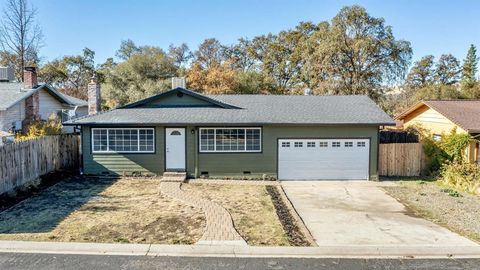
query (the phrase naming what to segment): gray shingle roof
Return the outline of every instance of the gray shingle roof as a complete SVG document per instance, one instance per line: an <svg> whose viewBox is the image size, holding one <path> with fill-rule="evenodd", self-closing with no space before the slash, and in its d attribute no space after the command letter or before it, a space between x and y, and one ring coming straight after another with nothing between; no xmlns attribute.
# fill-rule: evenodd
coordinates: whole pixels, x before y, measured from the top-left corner
<svg viewBox="0 0 480 270"><path fill-rule="evenodd" d="M319 96L257 95L207 95L207 97L235 106L241 109L214 107L134 108L120 108L90 116L78 118L65 124L92 125L109 125L128 124L141 125L164 124L186 124L205 125L209 124L222 125L265 124L352 124L379 125L395 125L394 121L369 98L365 96Z"/></svg>
<svg viewBox="0 0 480 270"><path fill-rule="evenodd" d="M59 99L64 103L74 106L87 106L87 102L83 100L61 93L57 90L52 87L43 84L34 89L23 89L23 83L13 82L0 82L0 110L5 110L12 106L21 100L26 98L35 92L40 90L40 89L44 88Z"/></svg>

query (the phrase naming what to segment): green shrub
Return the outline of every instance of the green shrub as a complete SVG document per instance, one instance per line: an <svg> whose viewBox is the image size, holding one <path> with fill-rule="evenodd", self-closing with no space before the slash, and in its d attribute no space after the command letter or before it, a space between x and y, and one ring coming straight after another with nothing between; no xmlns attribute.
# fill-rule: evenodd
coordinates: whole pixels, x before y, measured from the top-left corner
<svg viewBox="0 0 480 270"><path fill-rule="evenodd" d="M441 180L443 184L468 192L473 193L477 193L480 187L480 166L476 164L472 163L460 162L456 161L444 165L441 170Z"/></svg>

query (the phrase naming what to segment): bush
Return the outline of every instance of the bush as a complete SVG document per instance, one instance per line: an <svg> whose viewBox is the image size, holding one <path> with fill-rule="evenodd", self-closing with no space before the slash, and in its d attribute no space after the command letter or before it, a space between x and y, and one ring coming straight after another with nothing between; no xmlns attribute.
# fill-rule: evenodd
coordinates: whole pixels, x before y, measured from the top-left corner
<svg viewBox="0 0 480 270"><path fill-rule="evenodd" d="M63 127L59 118L56 114L52 114L47 121L37 121L28 126L26 134L20 135L17 136L17 140L26 140L35 138L43 136L57 135L62 133Z"/></svg>
<svg viewBox="0 0 480 270"><path fill-rule="evenodd" d="M468 192L473 193L478 193L480 188L480 166L474 163L460 162L456 161L443 165L441 172L441 180L443 184Z"/></svg>

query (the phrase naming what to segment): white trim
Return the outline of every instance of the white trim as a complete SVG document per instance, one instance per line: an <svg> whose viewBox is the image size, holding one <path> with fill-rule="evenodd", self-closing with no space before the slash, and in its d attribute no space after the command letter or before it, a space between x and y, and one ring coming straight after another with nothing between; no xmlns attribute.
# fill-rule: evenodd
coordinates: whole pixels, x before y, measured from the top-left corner
<svg viewBox="0 0 480 270"><path fill-rule="evenodd" d="M262 128L258 127L206 127L202 128L199 128L198 141L199 139L199 152L204 153L255 153L262 152ZM241 129L245 130L245 136L244 149L246 150L216 150L216 140L217 130L221 130L230 129ZM201 138L202 130L211 130L213 129L214 131L214 150L202 150L202 145ZM247 137L246 139L247 134L246 130L259 130L259 147L261 147L257 150L247 150Z"/></svg>
<svg viewBox="0 0 480 270"><path fill-rule="evenodd" d="M125 127L123 128L91 128L90 132L91 134L91 152L96 154L99 153L155 153L155 129L153 128L133 128ZM109 150L109 130L137 130L137 151L115 151ZM141 151L139 150L140 146L140 130L149 130L153 131L153 150L149 151ZM107 150L105 151L95 151L94 148L95 147L94 142L94 130L106 130L107 132Z"/></svg>

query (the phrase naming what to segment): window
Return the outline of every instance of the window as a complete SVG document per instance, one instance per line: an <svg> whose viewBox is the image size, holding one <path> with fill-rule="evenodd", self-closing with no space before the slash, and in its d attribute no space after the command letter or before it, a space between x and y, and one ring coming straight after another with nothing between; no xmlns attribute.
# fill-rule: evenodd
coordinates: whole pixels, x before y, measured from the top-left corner
<svg viewBox="0 0 480 270"><path fill-rule="evenodd" d="M322 142L324 141L320 142L319 143L319 147L328 147L328 142Z"/></svg>
<svg viewBox="0 0 480 270"><path fill-rule="evenodd" d="M136 153L154 153L154 128L92 128L92 152L97 153Z"/></svg>
<svg viewBox="0 0 480 270"><path fill-rule="evenodd" d="M290 147L290 142L282 142L282 147Z"/></svg>
<svg viewBox="0 0 480 270"><path fill-rule="evenodd" d="M294 147L303 147L303 142L294 142Z"/></svg>
<svg viewBox="0 0 480 270"><path fill-rule="evenodd" d="M345 142L344 145L346 147L353 147L353 142Z"/></svg>
<svg viewBox="0 0 480 270"><path fill-rule="evenodd" d="M340 142L336 141L338 142L332 142L332 147L340 147L340 145L341 147Z"/></svg>
<svg viewBox="0 0 480 270"><path fill-rule="evenodd" d="M307 147L315 147L316 145L316 143L314 142L307 142Z"/></svg>
<svg viewBox="0 0 480 270"><path fill-rule="evenodd" d="M365 147L366 145L366 143L364 142L357 142L357 147Z"/></svg>
<svg viewBox="0 0 480 270"><path fill-rule="evenodd" d="M200 128L200 152L261 152L261 128Z"/></svg>

